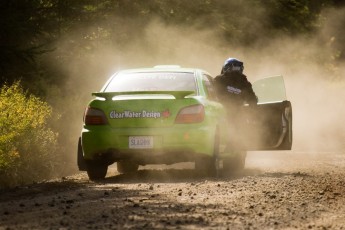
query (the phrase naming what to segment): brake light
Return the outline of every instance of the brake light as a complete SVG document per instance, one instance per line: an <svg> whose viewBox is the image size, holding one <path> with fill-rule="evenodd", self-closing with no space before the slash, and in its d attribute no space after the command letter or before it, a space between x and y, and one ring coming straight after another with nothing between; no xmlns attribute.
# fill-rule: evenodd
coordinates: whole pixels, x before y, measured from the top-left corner
<svg viewBox="0 0 345 230"><path fill-rule="evenodd" d="M194 105L186 107L180 110L175 120L175 123L180 123L178 124L187 123L198 123L203 121L205 115L204 106L199 104L200 105Z"/></svg>
<svg viewBox="0 0 345 230"><path fill-rule="evenodd" d="M103 111L101 110L89 107L85 110L84 119L85 126L86 125L104 125L108 123L107 120L107 119Z"/></svg>

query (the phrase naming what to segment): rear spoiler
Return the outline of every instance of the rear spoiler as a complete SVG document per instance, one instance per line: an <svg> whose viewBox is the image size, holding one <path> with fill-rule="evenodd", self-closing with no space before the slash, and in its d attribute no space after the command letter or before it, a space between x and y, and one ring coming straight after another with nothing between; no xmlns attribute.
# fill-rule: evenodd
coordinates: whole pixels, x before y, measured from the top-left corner
<svg viewBox="0 0 345 230"><path fill-rule="evenodd" d="M139 94L146 95L160 95L158 94L165 95L171 95L175 97L175 99L182 99L187 96L195 93L195 91L128 91L124 92L96 92L91 94L94 96L103 98L107 100L112 100L113 97L121 95L141 95Z"/></svg>

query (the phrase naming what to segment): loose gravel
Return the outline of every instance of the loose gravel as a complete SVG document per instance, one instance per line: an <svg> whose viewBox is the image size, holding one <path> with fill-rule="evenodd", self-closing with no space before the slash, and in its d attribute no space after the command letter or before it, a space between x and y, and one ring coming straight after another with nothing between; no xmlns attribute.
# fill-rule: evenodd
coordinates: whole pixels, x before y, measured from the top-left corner
<svg viewBox="0 0 345 230"><path fill-rule="evenodd" d="M345 229L345 153L269 152L249 152L245 170L229 175L221 171L217 178L210 178L197 174L193 169L193 164L179 164L168 167L160 166L153 167L149 166L143 167L136 173L127 175L118 175L114 167L110 168L106 179L99 182L88 181L85 172L52 181L4 190L0 190L0 229Z"/></svg>

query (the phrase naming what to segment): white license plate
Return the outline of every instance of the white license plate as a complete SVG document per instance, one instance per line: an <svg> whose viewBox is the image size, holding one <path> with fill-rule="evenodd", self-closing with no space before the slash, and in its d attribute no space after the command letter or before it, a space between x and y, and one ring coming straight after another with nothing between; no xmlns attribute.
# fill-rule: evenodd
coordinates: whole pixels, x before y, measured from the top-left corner
<svg viewBox="0 0 345 230"><path fill-rule="evenodd" d="M129 139L129 148L140 149L154 148L153 147L153 136L130 136Z"/></svg>

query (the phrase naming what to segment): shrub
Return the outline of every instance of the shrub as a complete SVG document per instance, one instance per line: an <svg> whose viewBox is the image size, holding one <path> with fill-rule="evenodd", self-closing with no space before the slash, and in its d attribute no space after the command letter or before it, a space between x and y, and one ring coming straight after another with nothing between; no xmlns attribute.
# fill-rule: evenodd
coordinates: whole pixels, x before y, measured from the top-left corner
<svg viewBox="0 0 345 230"><path fill-rule="evenodd" d="M39 98L24 91L19 82L16 82L12 85L5 85L1 87L0 92L0 186L10 186L28 183L42 179L49 178L57 164L57 133L51 130L47 123L52 115L52 108L45 102Z"/></svg>

